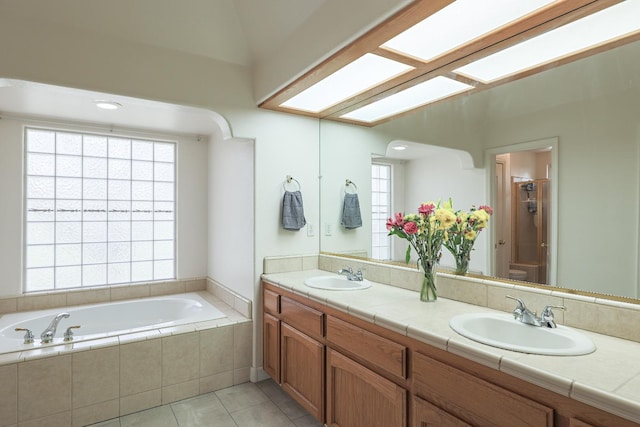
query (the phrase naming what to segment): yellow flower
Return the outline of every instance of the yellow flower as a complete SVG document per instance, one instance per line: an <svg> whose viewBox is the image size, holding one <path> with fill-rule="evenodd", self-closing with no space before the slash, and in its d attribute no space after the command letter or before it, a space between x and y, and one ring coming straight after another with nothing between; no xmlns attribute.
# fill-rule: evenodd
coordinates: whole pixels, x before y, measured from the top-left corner
<svg viewBox="0 0 640 427"><path fill-rule="evenodd" d="M449 229L456 221L456 216L451 210L443 209L436 209L434 217L440 222L439 229L444 230Z"/></svg>
<svg viewBox="0 0 640 427"><path fill-rule="evenodd" d="M467 240L469 240L474 241L477 236L477 232L473 230L465 230L464 234L464 238Z"/></svg>

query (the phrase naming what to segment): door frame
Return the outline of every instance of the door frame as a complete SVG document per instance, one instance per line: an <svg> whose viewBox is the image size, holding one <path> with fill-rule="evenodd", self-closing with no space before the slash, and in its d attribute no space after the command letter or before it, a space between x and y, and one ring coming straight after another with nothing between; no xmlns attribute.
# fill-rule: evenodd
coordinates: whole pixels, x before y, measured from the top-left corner
<svg viewBox="0 0 640 427"><path fill-rule="evenodd" d="M519 143L488 149L485 152L485 164L488 170L487 177L487 184L489 199L492 206L496 206L497 198L497 192L495 180L496 166L495 168L496 155L522 151L528 151L551 147L551 172L549 178L551 187L550 198L551 209L550 210L550 222L549 255L550 267L548 264L548 284L552 286L557 286L557 276L558 209L558 137L552 137L543 139ZM490 276L496 276L496 252L494 249L497 243L495 227L489 227L488 245L487 249L488 255L488 271Z"/></svg>

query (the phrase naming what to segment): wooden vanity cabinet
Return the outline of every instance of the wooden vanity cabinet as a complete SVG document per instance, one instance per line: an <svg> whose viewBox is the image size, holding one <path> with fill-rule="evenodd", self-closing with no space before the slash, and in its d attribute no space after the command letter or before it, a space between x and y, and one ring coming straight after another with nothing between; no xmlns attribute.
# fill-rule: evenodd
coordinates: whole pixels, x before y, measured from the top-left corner
<svg viewBox="0 0 640 427"><path fill-rule="evenodd" d="M357 318L264 282L264 368L287 392L320 421L330 426L349 427L373 426L396 427L524 426L547 427L632 427L638 424L483 365Z"/></svg>
<svg viewBox="0 0 640 427"><path fill-rule="evenodd" d="M366 426L371 427L403 427L407 425L406 406L406 390L369 369L335 350L327 348L327 415L326 422L327 426L346 427Z"/></svg>
<svg viewBox="0 0 640 427"><path fill-rule="evenodd" d="M268 290L264 290L263 295L263 368L267 374L273 378L276 382L280 383L280 322L278 317L280 310L280 295L274 292Z"/></svg>
<svg viewBox="0 0 640 427"><path fill-rule="evenodd" d="M413 356L413 390L416 395L433 404L456 419L467 422L476 426L515 426L552 427L554 423L554 410L527 398L476 377L417 352Z"/></svg>
<svg viewBox="0 0 640 427"><path fill-rule="evenodd" d="M324 422L325 367L324 346L324 314L319 311L265 288L263 294L264 313L263 318L263 368L282 388L319 421Z"/></svg>
<svg viewBox="0 0 640 427"><path fill-rule="evenodd" d="M325 376L324 345L323 341L324 331L324 314L319 311L286 297L281 297L281 372L281 386L306 409L319 420L324 421L324 380Z"/></svg>

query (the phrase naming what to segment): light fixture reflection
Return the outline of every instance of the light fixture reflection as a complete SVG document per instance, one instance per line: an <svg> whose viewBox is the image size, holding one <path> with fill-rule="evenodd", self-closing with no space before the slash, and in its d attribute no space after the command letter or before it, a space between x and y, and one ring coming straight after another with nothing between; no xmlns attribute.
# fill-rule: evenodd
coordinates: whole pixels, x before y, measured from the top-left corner
<svg viewBox="0 0 640 427"><path fill-rule="evenodd" d="M295 96L284 102L279 106L317 113L340 102L406 71L413 69L411 66L373 54L368 53L349 64Z"/></svg>
<svg viewBox="0 0 640 427"><path fill-rule="evenodd" d="M109 110L114 110L118 109L122 107L122 104L116 102L104 100L97 100L99 101L95 101L95 105L99 108Z"/></svg>
<svg viewBox="0 0 640 427"><path fill-rule="evenodd" d="M388 41L381 46L419 58L426 61L434 58L452 49L467 43L500 27L554 2L554 0L529 0L525 1L503 0L457 0L451 4Z"/></svg>
<svg viewBox="0 0 640 427"><path fill-rule="evenodd" d="M391 147L394 150L399 151L403 151L407 149L408 147L405 145L395 145Z"/></svg>
<svg viewBox="0 0 640 427"><path fill-rule="evenodd" d="M419 84L350 112L340 116L341 118L367 122L373 122L448 97L474 88L472 86L443 76L439 76Z"/></svg>
<svg viewBox="0 0 640 427"><path fill-rule="evenodd" d="M486 83L494 81L524 70L535 67L613 40L640 30L640 1L634 0L628 0L543 34L459 68L455 72Z"/></svg>

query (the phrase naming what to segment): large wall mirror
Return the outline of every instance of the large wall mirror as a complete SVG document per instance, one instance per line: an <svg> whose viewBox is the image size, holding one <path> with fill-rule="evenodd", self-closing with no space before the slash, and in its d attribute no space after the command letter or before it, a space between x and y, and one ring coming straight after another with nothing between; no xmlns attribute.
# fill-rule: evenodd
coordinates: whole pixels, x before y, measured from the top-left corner
<svg viewBox="0 0 640 427"><path fill-rule="evenodd" d="M403 259L403 243L396 238L389 249L385 249L384 219L372 212L372 206L388 199L391 211L413 212L422 201L452 197L455 208L468 209L472 204L495 203L494 177L496 164L505 161L501 156L510 152L509 147L544 140L555 140L554 161L532 181L527 199L522 200L528 220L539 214L531 202L533 189L544 188L544 181L553 178L556 189L554 239L537 243L551 246L553 275L549 285L635 299L639 298L640 146L640 59L640 42L634 42L482 92L441 102L422 110L371 128L355 126L323 120L320 124L321 217L320 248L322 252L341 253L370 258ZM496 223L493 217L489 231L479 237L472 255L470 270L484 276L505 275L496 265ZM362 215L362 227L348 228L341 225L344 195L357 189ZM551 277L546 270L523 279L543 284L541 277ZM441 262L443 267L452 266L453 261L445 255ZM551 156L538 149L537 157ZM392 146L404 146L405 150L393 151ZM512 186L514 174L505 178ZM355 185L347 189L347 180Z"/></svg>

